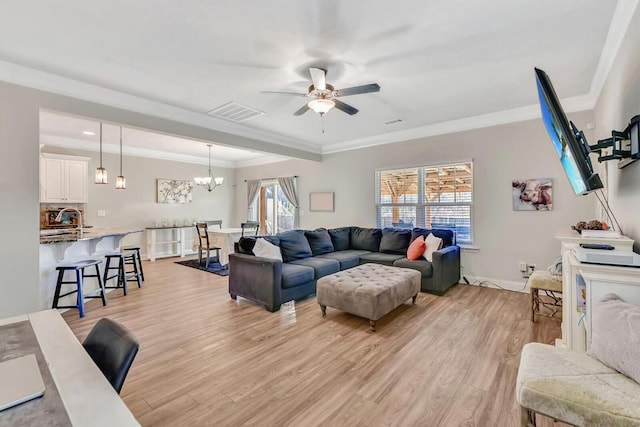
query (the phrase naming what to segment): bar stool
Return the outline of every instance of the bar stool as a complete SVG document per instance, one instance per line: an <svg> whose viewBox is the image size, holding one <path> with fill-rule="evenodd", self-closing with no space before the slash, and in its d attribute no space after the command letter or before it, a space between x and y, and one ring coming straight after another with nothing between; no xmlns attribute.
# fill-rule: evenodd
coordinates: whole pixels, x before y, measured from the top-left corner
<svg viewBox="0 0 640 427"><path fill-rule="evenodd" d="M144 274L142 266L140 252L141 248L136 246L127 246L122 248L123 251L135 251L135 256L137 259L138 271L140 275L141 280L144 281Z"/></svg>
<svg viewBox="0 0 640 427"><path fill-rule="evenodd" d="M99 260L88 259L66 264L62 264L57 266L58 275L52 308L75 308L79 310L79 318L84 317L84 298L101 298L104 307L107 303L105 293L105 286L100 274L99 265L103 262ZM100 286L100 295L83 295L82 284L83 286L83 279L89 277L96 277ZM60 298L74 293L77 293L77 304L74 306L59 306L58 303ZM63 284L72 284L76 284L76 289L63 294L61 294L61 288ZM75 271L75 280L64 280L64 275L66 271ZM85 268L95 266L96 274L85 274Z"/></svg>
<svg viewBox="0 0 640 427"><path fill-rule="evenodd" d="M555 279L547 271L534 271L529 278L531 297L531 316L532 322L535 322L535 315L561 319L562 313L562 282ZM548 313L540 312L541 305L549 311ZM544 291L546 298L542 299L540 294L540 290ZM560 317L555 315L560 312Z"/></svg>
<svg viewBox="0 0 640 427"><path fill-rule="evenodd" d="M115 289L122 288L125 296L127 295L127 282L129 281L136 280L139 288L141 288L141 276L138 271L138 265L136 259L136 252L132 250L125 250L104 255L106 260L103 279L105 289ZM113 278L117 278L116 286L108 286L107 282ZM126 270L126 265L130 265L134 268L131 270ZM112 275L111 270L116 270L116 273Z"/></svg>

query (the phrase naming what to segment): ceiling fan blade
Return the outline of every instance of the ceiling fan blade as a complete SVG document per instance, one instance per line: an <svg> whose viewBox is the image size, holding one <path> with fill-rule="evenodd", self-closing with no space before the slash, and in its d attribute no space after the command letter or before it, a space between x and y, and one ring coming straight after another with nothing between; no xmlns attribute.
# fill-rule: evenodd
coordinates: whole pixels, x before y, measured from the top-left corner
<svg viewBox="0 0 640 427"><path fill-rule="evenodd" d="M377 92L380 90L380 86L376 83L359 86L336 90L336 96L346 96L366 93Z"/></svg>
<svg viewBox="0 0 640 427"><path fill-rule="evenodd" d="M326 74L325 70L317 68L309 68L310 73L313 84L316 90L322 91L326 90Z"/></svg>
<svg viewBox="0 0 640 427"><path fill-rule="evenodd" d="M290 95L299 96L303 97L308 95L307 94L301 93L291 92L273 91L261 91L261 93L266 94L279 94Z"/></svg>
<svg viewBox="0 0 640 427"><path fill-rule="evenodd" d="M359 110L349 105L334 98L335 99L332 99L335 104L335 108L336 108L350 115L354 115L354 114L358 113Z"/></svg>
<svg viewBox="0 0 640 427"><path fill-rule="evenodd" d="M310 109L307 104L304 104L300 109L295 112L294 111L294 116L299 116L304 114Z"/></svg>

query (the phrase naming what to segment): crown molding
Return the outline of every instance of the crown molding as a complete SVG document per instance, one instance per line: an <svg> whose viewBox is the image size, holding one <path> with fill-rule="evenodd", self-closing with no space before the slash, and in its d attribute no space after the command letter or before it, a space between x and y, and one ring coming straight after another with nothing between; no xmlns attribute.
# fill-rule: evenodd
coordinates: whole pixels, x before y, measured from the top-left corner
<svg viewBox="0 0 640 427"><path fill-rule="evenodd" d="M0 80L15 84L61 95L101 104L121 109L197 126L246 138L255 139L273 144L289 149L295 149L319 155L321 151L318 145L304 142L281 135L274 134L213 117L203 112L193 111L95 85L79 81L9 62L0 60ZM223 143L226 141L210 141L216 143Z"/></svg>

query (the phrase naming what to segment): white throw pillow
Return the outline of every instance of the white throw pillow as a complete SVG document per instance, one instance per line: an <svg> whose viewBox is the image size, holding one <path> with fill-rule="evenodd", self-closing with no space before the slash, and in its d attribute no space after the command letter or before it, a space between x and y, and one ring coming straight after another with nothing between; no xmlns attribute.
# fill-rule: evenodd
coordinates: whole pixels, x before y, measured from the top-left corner
<svg viewBox="0 0 640 427"><path fill-rule="evenodd" d="M592 324L591 347L588 354L610 367L640 383L640 307L632 305L624 301L617 294L607 294L600 301L594 302L592 312Z"/></svg>
<svg viewBox="0 0 640 427"><path fill-rule="evenodd" d="M427 261L432 262L432 256L433 252L439 250L442 244L442 239L437 237L431 233L430 233L425 240L426 248L423 254L423 256Z"/></svg>
<svg viewBox="0 0 640 427"><path fill-rule="evenodd" d="M260 257L275 259L282 261L282 257L281 252L279 247L273 244L262 238L258 238L253 249L254 255Z"/></svg>

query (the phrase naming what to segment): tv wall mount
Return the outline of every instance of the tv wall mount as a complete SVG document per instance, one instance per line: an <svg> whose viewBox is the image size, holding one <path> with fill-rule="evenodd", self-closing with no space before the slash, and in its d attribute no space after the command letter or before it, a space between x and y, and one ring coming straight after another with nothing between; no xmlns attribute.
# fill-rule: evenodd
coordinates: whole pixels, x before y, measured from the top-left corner
<svg viewBox="0 0 640 427"><path fill-rule="evenodd" d="M619 167L623 167L640 158L639 142L640 138L640 114L632 117L627 127L622 131L612 130L610 138L600 140L595 144L589 146L590 150L599 154L598 161L600 162L612 160L621 160ZM607 150L607 154L603 154L603 150ZM613 149L608 153L609 147Z"/></svg>

